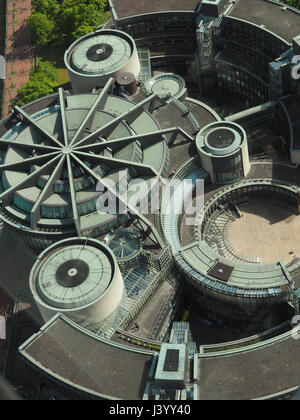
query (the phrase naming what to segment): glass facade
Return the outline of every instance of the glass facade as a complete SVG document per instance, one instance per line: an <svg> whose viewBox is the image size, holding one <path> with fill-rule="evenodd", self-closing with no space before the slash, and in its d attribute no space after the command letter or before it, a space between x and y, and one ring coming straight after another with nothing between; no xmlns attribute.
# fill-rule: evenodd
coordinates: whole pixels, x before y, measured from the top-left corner
<svg viewBox="0 0 300 420"><path fill-rule="evenodd" d="M215 177L215 182L221 184L228 184L239 180L244 176L242 157L241 152L237 152L239 153L227 158L213 158L212 161Z"/></svg>

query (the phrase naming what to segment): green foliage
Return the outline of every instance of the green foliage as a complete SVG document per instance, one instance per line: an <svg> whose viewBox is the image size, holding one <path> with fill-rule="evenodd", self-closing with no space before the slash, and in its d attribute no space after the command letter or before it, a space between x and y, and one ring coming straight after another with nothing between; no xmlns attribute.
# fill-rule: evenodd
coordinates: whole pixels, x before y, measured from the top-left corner
<svg viewBox="0 0 300 420"><path fill-rule="evenodd" d="M44 74L50 81L51 83L55 85L57 81L57 72L55 67L48 61L39 61L36 67L36 68L31 70L31 76L33 76L38 73Z"/></svg>
<svg viewBox="0 0 300 420"><path fill-rule="evenodd" d="M32 0L33 12L28 20L28 26L32 41L41 47L46 45L53 41L59 44L68 44L82 36L92 32L97 27L101 25L107 18L107 14L103 13L108 9L108 0L64 0L61 5L54 0Z"/></svg>
<svg viewBox="0 0 300 420"><path fill-rule="evenodd" d="M39 12L35 12L28 18L27 22L30 35L32 42L36 43L39 46L44 46L48 44L52 40L54 36L54 31L55 23L49 20L47 16Z"/></svg>
<svg viewBox="0 0 300 420"><path fill-rule="evenodd" d="M48 95L53 93L53 86L51 81L46 76L41 73L35 73L29 80L22 88L18 91L20 100L19 100L17 105L22 106L41 97Z"/></svg>
<svg viewBox="0 0 300 420"><path fill-rule="evenodd" d="M290 6L300 9L300 0L284 0L286 4L287 3Z"/></svg>
<svg viewBox="0 0 300 420"><path fill-rule="evenodd" d="M107 0L65 0L63 3L58 21L59 26L62 34L65 34L66 42L71 42L81 36L91 32L98 26L102 24L105 19L105 17L103 13L107 4Z"/></svg>
<svg viewBox="0 0 300 420"><path fill-rule="evenodd" d="M30 79L18 92L20 100L17 105L22 106L41 97L48 95L53 93L53 88L57 82L57 73L55 68L52 64L48 62L44 62L40 61L34 70L32 68Z"/></svg>
<svg viewBox="0 0 300 420"><path fill-rule="evenodd" d="M52 20L53 21L56 19L60 9L60 5L58 4L56 0L32 0L32 6L35 12L41 13L48 17L48 19Z"/></svg>

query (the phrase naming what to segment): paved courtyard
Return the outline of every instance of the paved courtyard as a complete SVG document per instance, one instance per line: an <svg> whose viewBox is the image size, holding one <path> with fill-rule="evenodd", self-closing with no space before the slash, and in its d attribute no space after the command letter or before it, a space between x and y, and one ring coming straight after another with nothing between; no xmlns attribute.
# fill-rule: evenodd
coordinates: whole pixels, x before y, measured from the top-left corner
<svg viewBox="0 0 300 420"><path fill-rule="evenodd" d="M293 257L300 257L300 216L283 202L274 199L259 197L255 197L248 203L239 207L242 217L231 223L229 230L230 240L234 248L240 253L247 256L259 257L263 263L267 263L281 260L285 263L291 261Z"/></svg>

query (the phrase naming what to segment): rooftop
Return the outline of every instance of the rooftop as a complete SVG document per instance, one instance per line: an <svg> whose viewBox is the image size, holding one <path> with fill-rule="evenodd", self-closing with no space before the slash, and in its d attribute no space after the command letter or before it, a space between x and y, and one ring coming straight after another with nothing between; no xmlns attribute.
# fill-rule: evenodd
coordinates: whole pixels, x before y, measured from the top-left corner
<svg viewBox="0 0 300 420"><path fill-rule="evenodd" d="M287 280L281 267L278 263L265 264L238 263L230 261L231 269L229 266L227 271L233 270L228 280L222 279L224 281L228 281L228 287L237 288L254 289L278 287L287 284ZM217 258L220 263L226 267L229 265L228 260L212 250L204 241L202 241L189 245L181 250L181 254L185 261L195 270L205 276L209 275L217 281L221 278L214 271Z"/></svg>
<svg viewBox="0 0 300 420"><path fill-rule="evenodd" d="M125 18L131 16L149 13L163 12L170 11L195 11L197 7L200 2L199 0L167 0L163 2L159 0L151 0L153 1L141 0L138 1L134 0L111 0L111 2L119 19Z"/></svg>
<svg viewBox="0 0 300 420"><path fill-rule="evenodd" d="M154 353L142 351L136 351L131 348L114 344L87 333L60 314L52 319L45 328L21 346L20 352L26 359L51 375L64 382L70 382L89 393L95 394L99 396L104 395L112 397L116 399L137 400L142 398L153 360Z"/></svg>
<svg viewBox="0 0 300 420"><path fill-rule="evenodd" d="M300 33L300 11L299 13L287 8L283 11L282 5L273 3L267 0L239 0L229 13L229 16L241 19L257 25L264 25L266 29L270 30L288 42L292 42L292 39Z"/></svg>
<svg viewBox="0 0 300 420"><path fill-rule="evenodd" d="M258 398L280 392L291 388L300 384L300 361L299 356L300 344L300 340L294 340L290 334L283 340L277 341L250 351L218 357L198 358L198 378L199 396L201 400L246 400Z"/></svg>

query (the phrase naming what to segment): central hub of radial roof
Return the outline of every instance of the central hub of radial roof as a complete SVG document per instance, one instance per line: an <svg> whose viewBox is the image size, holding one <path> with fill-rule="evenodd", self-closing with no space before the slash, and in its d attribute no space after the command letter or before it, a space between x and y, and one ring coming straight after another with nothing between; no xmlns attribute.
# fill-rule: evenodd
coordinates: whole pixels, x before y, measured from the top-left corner
<svg viewBox="0 0 300 420"><path fill-rule="evenodd" d="M72 148L70 147L63 147L62 150L62 154L66 155L72 153Z"/></svg>

